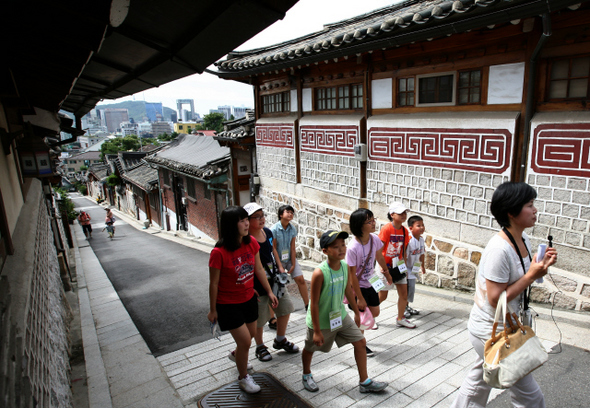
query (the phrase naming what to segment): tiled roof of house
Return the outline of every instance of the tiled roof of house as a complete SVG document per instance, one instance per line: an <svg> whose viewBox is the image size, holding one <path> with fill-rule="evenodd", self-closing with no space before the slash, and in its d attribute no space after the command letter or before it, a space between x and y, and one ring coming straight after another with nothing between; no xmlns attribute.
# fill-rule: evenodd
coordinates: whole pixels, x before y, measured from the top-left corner
<svg viewBox="0 0 590 408"><path fill-rule="evenodd" d="M176 139L167 145L160 151L145 158L147 162L156 164L165 168L203 179L208 179L224 173L228 170L230 155L230 149L219 145L218 141L211 137L195 135L180 134Z"/></svg>
<svg viewBox="0 0 590 408"><path fill-rule="evenodd" d="M422 41L451 35L478 28L492 28L496 24L501 24L528 17L537 16L549 11L559 10L568 7L576 9L581 0L414 0L410 0L325 26L323 30L296 39L262 48L246 51L235 51L228 54L227 59L216 63L221 77L232 77L276 71L306 64L348 57L358 53L404 45L416 41Z"/></svg>
<svg viewBox="0 0 590 408"><path fill-rule="evenodd" d="M144 161L143 161L135 167L129 170L120 177L125 180L137 186L146 191L150 191L157 188L158 178L158 173L157 169L151 167Z"/></svg>
<svg viewBox="0 0 590 408"><path fill-rule="evenodd" d="M220 140L237 140L255 136L255 125L256 121L254 117L250 117L246 116L246 117L231 121L224 122L224 131L218 133L213 139Z"/></svg>
<svg viewBox="0 0 590 408"><path fill-rule="evenodd" d="M87 174L92 174L96 179L101 180L105 179L107 177L108 173L109 165L105 164L91 164L88 169Z"/></svg>
<svg viewBox="0 0 590 408"><path fill-rule="evenodd" d="M141 163L142 159L147 155L147 152L127 152L119 151L118 154L118 164L121 175L122 174Z"/></svg>
<svg viewBox="0 0 590 408"><path fill-rule="evenodd" d="M99 160L100 158L100 152L98 151L88 151L81 153L68 157L67 160Z"/></svg>

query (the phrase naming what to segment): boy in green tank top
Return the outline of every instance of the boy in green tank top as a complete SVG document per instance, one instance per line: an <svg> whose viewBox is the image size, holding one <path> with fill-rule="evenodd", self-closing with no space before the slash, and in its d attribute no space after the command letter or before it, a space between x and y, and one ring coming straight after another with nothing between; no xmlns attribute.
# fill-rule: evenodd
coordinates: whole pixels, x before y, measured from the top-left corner
<svg viewBox="0 0 590 408"><path fill-rule="evenodd" d="M302 353L303 371L302 383L305 389L312 392L318 391L319 387L315 382L311 373L311 360L315 351L329 352L335 341L339 348L349 343L353 345L355 358L360 378L359 385L360 393L379 392L387 388L387 383L374 381L368 377L367 368L366 341L360 329L360 315L352 289L348 281L348 266L344 260L346 252L345 239L349 237L347 232L329 230L320 237L320 246L329 259L325 260L314 270L311 281L311 297L306 318L308 328L304 349ZM354 322L346 311L343 301L345 295L355 315Z"/></svg>

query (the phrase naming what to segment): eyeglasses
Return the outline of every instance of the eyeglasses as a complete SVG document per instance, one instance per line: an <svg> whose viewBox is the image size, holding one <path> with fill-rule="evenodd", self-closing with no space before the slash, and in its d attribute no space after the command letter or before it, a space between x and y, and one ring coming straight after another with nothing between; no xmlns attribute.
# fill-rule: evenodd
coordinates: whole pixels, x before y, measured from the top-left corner
<svg viewBox="0 0 590 408"><path fill-rule="evenodd" d="M370 220L368 220L363 224L372 224L376 223L376 221L374 218Z"/></svg>
<svg viewBox="0 0 590 408"><path fill-rule="evenodd" d="M265 218L265 214L264 213L258 216L251 216L250 219L261 220L259 219Z"/></svg>

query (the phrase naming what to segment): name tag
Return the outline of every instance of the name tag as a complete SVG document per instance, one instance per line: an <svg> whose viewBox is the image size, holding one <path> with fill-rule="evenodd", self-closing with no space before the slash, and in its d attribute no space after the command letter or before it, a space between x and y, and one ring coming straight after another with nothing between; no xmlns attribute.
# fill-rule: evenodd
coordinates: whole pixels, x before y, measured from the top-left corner
<svg viewBox="0 0 590 408"><path fill-rule="evenodd" d="M417 274L419 274L421 271L421 263L419 262L415 262L413 266L412 273Z"/></svg>
<svg viewBox="0 0 590 408"><path fill-rule="evenodd" d="M288 261L289 259L289 252L288 250L284 250L283 252L282 250L281 257L281 261Z"/></svg>
<svg viewBox="0 0 590 408"><path fill-rule="evenodd" d="M384 284L378 275L373 275L369 280L369 281L376 292L378 292L386 286Z"/></svg>
<svg viewBox="0 0 590 408"><path fill-rule="evenodd" d="M397 266L400 272L403 273L407 272L407 268L404 260L400 260L397 262Z"/></svg>
<svg viewBox="0 0 590 408"><path fill-rule="evenodd" d="M341 311L333 311L329 313L330 324L330 328L332 332L342 327L342 322Z"/></svg>

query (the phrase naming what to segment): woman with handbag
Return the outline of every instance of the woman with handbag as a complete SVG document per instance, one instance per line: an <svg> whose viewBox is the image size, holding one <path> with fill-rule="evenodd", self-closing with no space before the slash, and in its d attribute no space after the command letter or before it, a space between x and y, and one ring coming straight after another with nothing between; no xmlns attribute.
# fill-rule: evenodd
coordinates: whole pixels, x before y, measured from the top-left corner
<svg viewBox="0 0 590 408"><path fill-rule="evenodd" d="M547 268L557 261L557 251L553 248L548 248L543 258L538 261L530 256L530 242L523 230L534 226L537 220L537 210L533 203L537 195L535 190L526 183L505 182L498 187L492 197L490 210L492 214L503 229L491 238L483 253L478 270L474 303L468 323L469 338L477 354L477 360L465 378L452 407L485 407L492 387L484 381L484 347L486 342L492 335L496 311L501 294L505 291L508 304L512 311L518 314L525 299L527 289L535 280L544 276L547 272ZM514 383L510 390L513 407L545 408L544 396L537 383L530 373ZM497 331L503 330L501 323Z"/></svg>

